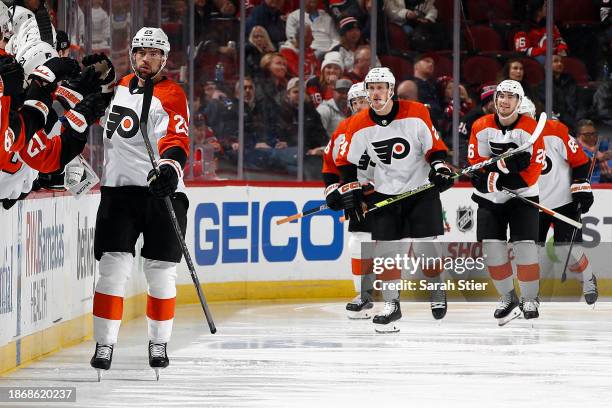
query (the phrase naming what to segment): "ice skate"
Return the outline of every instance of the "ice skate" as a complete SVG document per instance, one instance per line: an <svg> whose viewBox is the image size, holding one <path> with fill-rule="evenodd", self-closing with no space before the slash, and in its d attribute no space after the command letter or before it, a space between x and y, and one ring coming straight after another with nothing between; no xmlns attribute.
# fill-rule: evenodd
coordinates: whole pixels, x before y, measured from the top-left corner
<svg viewBox="0 0 612 408"><path fill-rule="evenodd" d="M446 314L447 310L447 302L446 291L438 289L430 292L430 301L431 311L434 319L439 320L444 318Z"/></svg>
<svg viewBox="0 0 612 408"><path fill-rule="evenodd" d="M154 343L149 340L149 363L150 367L154 369L156 375L156 379L159 380L159 375L160 369L166 368L169 364L169 360L166 351L167 343Z"/></svg>
<svg viewBox="0 0 612 408"><path fill-rule="evenodd" d="M347 315L349 319L370 319L372 315L373 304L370 297L367 293L362 296L359 294L350 302L346 304Z"/></svg>
<svg viewBox="0 0 612 408"><path fill-rule="evenodd" d="M506 294L501 296L500 301L494 313L494 317L498 320L498 325L503 326L512 320L520 316L521 312L519 308L519 300L516 295L514 290L512 290Z"/></svg>
<svg viewBox="0 0 612 408"><path fill-rule="evenodd" d="M585 302L589 305L593 305L597 301L598 297L597 279L595 275L591 275L593 276L589 279L584 281L583 284L583 291Z"/></svg>
<svg viewBox="0 0 612 408"><path fill-rule="evenodd" d="M380 314L374 316L373 320L375 331L378 333L390 333L399 332L399 328L396 322L402 317L401 312L399 300L394 300L389 302L385 302L384 308Z"/></svg>
<svg viewBox="0 0 612 408"><path fill-rule="evenodd" d="M113 345L103 345L96 343L96 347L94 355L90 361L90 365L97 370L98 382L102 381L101 380L101 374L102 370L106 371L110 369L112 361L113 349Z"/></svg>
<svg viewBox="0 0 612 408"><path fill-rule="evenodd" d="M538 308L539 306L539 301L536 297L536 299L525 299L523 305L523 314L525 319L531 319L538 318L539 316Z"/></svg>

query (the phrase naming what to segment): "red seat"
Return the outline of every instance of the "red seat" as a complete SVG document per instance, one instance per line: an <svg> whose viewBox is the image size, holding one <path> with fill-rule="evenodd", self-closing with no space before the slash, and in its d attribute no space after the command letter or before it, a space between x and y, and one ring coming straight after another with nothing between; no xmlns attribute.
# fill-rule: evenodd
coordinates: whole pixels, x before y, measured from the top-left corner
<svg viewBox="0 0 612 408"><path fill-rule="evenodd" d="M472 56L463 61L462 68L462 76L464 81L469 85L477 85L490 82L496 82L497 77L499 72L502 68L499 62L493 58L482 56Z"/></svg>
<svg viewBox="0 0 612 408"><path fill-rule="evenodd" d="M483 21L487 21L497 19L512 19L512 6L510 1L506 0L467 0L467 9L470 20Z"/></svg>
<svg viewBox="0 0 612 408"><path fill-rule="evenodd" d="M578 5L576 0L556 0L554 4L555 13L555 20L563 23L570 22L576 22L580 21L589 22L599 22L599 11L593 1L587 0L580 1Z"/></svg>
<svg viewBox="0 0 612 408"><path fill-rule="evenodd" d="M435 5L438 11L438 16L437 21L447 27L452 26L453 20L453 6L454 0L436 0Z"/></svg>
<svg viewBox="0 0 612 408"><path fill-rule="evenodd" d="M478 25L476 26L466 27L463 33L466 43L471 50L476 51L495 51L502 50L503 48L502 40L499 34L491 27L483 25Z"/></svg>
<svg viewBox="0 0 612 408"><path fill-rule="evenodd" d="M524 73L526 82L532 87L537 85L543 81L545 77L545 72L542 64L533 59L529 58L521 58L524 68Z"/></svg>
<svg viewBox="0 0 612 408"><path fill-rule="evenodd" d="M393 73L398 80L402 80L413 76L413 64L409 63L411 62L399 56L383 55L378 57L379 58L383 66L390 68Z"/></svg>
<svg viewBox="0 0 612 408"><path fill-rule="evenodd" d="M401 27L392 23L388 23L388 38L389 44L391 49L399 51L407 51L410 49L407 36Z"/></svg>
<svg viewBox="0 0 612 408"><path fill-rule="evenodd" d="M431 55L434 60L434 77L448 76L452 76L453 69L452 60L446 56L435 53Z"/></svg>
<svg viewBox="0 0 612 408"><path fill-rule="evenodd" d="M580 60L576 58L570 57L564 57L563 61L565 68L565 72L572 76L578 85L587 85L589 81L589 76L585 64Z"/></svg>

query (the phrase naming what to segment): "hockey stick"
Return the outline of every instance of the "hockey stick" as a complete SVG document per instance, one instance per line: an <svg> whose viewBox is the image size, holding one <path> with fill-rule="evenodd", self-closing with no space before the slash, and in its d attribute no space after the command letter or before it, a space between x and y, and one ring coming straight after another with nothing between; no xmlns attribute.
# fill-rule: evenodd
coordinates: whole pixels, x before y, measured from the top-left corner
<svg viewBox="0 0 612 408"><path fill-rule="evenodd" d="M193 262L180 228L170 197L166 196L164 200L167 209L177 237L179 242L192 279L201 305L203 310L211 333L216 333L216 328L212 316L210 312L198 279ZM144 91L142 111L140 121L140 127L150 161L157 178L160 174L156 162L154 153L148 135L147 127L148 117L153 91L153 80L147 79L144 86Z"/></svg>
<svg viewBox="0 0 612 408"><path fill-rule="evenodd" d="M537 125L533 132L527 141L516 149L507 151L497 156L492 157L486 160L467 167L449 177L455 179L467 174L474 172L499 161L510 157L517 153L525 150L532 146L540 136L546 124L547 117L545 112L542 112L537 123ZM433 183L428 183L414 189L407 191L396 196L391 197L374 204L374 206L368 209L364 214L368 214L394 203L427 190L435 186ZM341 222L345 221L344 217L342 217Z"/></svg>
<svg viewBox="0 0 612 408"><path fill-rule="evenodd" d="M276 221L276 225L280 225L286 223L291 222L295 220L300 219L306 216L314 214L325 210L329 208L326 204L323 204L318 207L314 207L304 211Z"/></svg>
<svg viewBox="0 0 612 408"><path fill-rule="evenodd" d="M521 196L515 192L505 187L502 187L503 191L507 194L514 198L516 198L523 202L531 205L537 208L543 212L578 229L582 228L582 223L581 223L566 216L548 208L540 204Z"/></svg>
<svg viewBox="0 0 612 408"><path fill-rule="evenodd" d="M567 279L567 271L575 238L577 234L578 229L576 227L572 232L572 236L570 242L570 244L566 258L561 278L561 282L564 283ZM598 151L600 143L600 140L598 140L596 145L595 150L592 161L591 161L589 169L588 178L589 184L591 181L592 175L597 160L596 155ZM581 203L577 203L577 216L579 220L581 217Z"/></svg>

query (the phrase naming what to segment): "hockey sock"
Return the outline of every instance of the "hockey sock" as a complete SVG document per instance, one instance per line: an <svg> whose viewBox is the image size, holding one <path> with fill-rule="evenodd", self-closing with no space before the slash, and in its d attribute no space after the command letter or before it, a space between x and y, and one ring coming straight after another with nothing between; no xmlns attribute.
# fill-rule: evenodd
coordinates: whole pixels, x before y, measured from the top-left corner
<svg viewBox="0 0 612 408"><path fill-rule="evenodd" d="M492 240L483 240L483 253L486 255L485 260L489 273L498 292L501 296L508 293L514 288L512 277L513 273L511 264L508 258L508 250L506 241Z"/></svg>
<svg viewBox="0 0 612 408"><path fill-rule="evenodd" d="M517 268L517 276L521 292L521 296L526 299L534 299L538 296L539 292L540 268L538 262L538 253L537 246L534 241L518 241L513 244L514 247L515 261Z"/></svg>
<svg viewBox="0 0 612 408"><path fill-rule="evenodd" d="M145 257L143 267L148 285L147 308L146 314L147 318L149 340L155 343L165 343L169 342L171 335L175 311L176 295L176 284L177 272L176 263L170 262L146 259Z"/></svg>

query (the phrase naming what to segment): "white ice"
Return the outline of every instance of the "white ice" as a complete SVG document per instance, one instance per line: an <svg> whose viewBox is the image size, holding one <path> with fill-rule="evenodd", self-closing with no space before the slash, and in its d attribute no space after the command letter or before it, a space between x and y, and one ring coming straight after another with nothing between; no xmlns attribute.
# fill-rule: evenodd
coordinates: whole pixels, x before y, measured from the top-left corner
<svg viewBox="0 0 612 408"><path fill-rule="evenodd" d="M113 407L136 406L177 407L342 407L352 406L401 407L419 403L427 407L609 407L612 396L612 304L600 302L594 310L582 303L542 303L541 318L534 321L516 320L500 328L492 317L494 305L490 303L451 303L446 318L438 323L432 319L428 303L402 303L401 333L375 335L371 321L350 321L345 317L344 303L338 302L232 302L211 304L218 329L218 334L210 335L198 305L178 307L173 338L169 346L170 366L162 371L160 381L156 382L153 370L148 367L146 329L143 318L122 325L111 370L103 374L102 382L98 384L96 373L88 364L95 344L91 341L63 350L0 378L0 386L77 386L77 404L46 404L53 407Z"/></svg>

